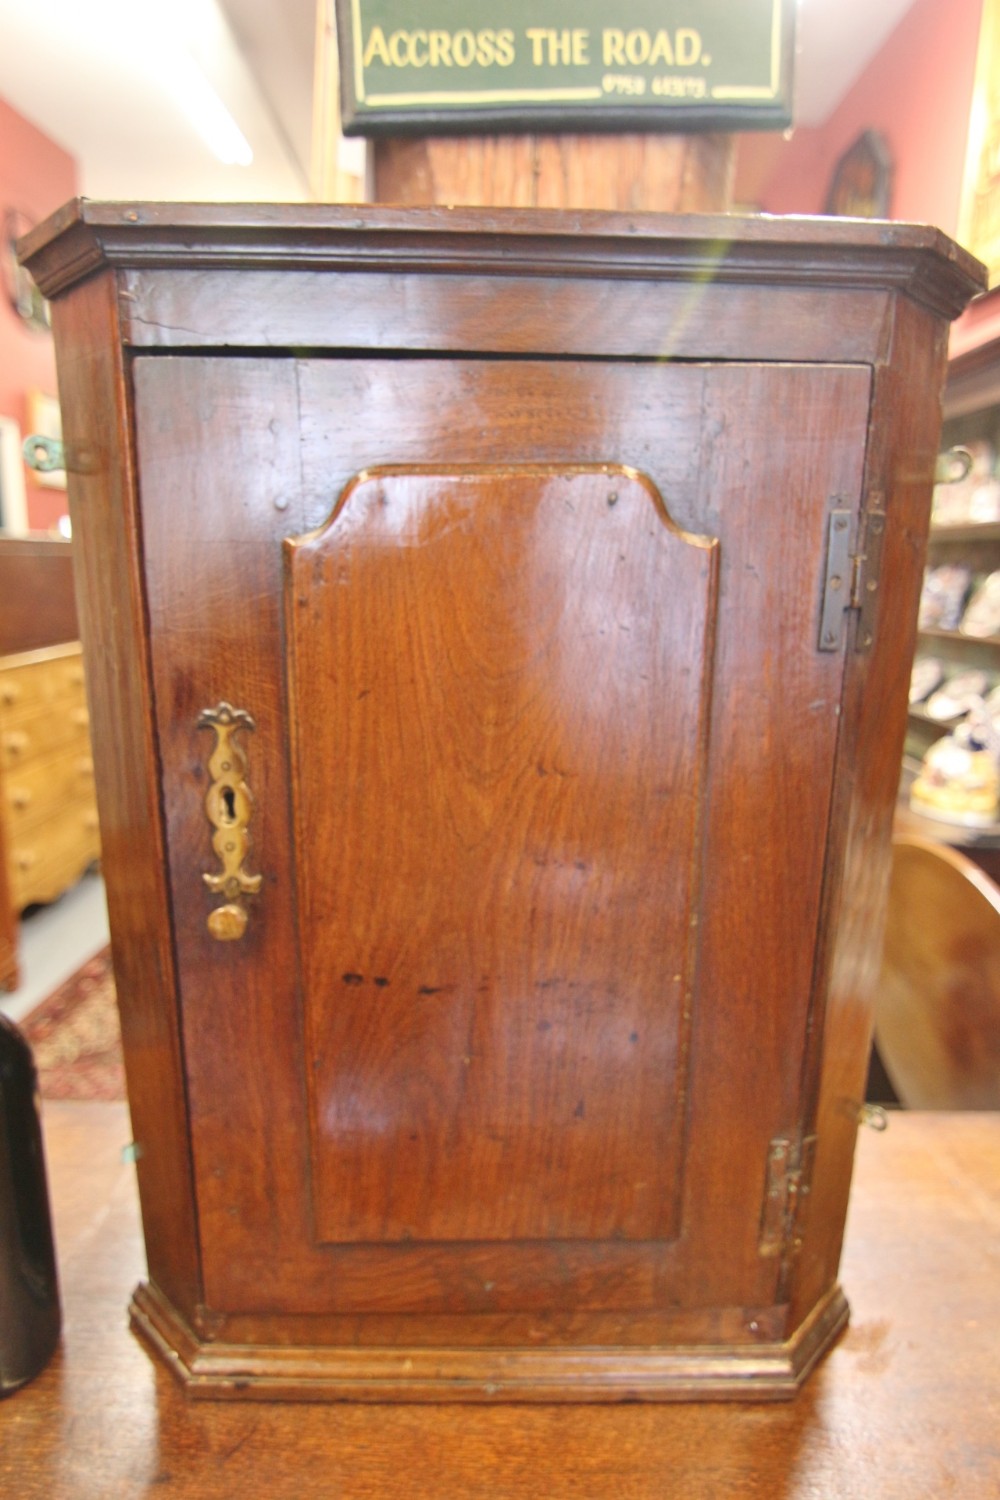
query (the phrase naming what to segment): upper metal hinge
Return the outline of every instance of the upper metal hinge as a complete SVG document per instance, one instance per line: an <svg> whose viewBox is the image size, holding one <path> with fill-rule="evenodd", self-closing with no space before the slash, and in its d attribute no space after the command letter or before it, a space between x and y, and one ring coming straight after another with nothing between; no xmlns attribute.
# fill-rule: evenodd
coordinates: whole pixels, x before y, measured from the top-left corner
<svg viewBox="0 0 1000 1500"><path fill-rule="evenodd" d="M800 1246L796 1226L802 1201L809 1191L816 1138L780 1135L769 1143L758 1245L759 1254L763 1257L774 1257L787 1253L796 1253Z"/></svg>
<svg viewBox="0 0 1000 1500"><path fill-rule="evenodd" d="M837 651L841 646L844 614L849 610L857 611L855 650L868 651L874 643L886 519L882 495L874 495L860 517L856 539L852 541L852 513L845 509L834 509L829 514L826 558L818 648L822 651Z"/></svg>

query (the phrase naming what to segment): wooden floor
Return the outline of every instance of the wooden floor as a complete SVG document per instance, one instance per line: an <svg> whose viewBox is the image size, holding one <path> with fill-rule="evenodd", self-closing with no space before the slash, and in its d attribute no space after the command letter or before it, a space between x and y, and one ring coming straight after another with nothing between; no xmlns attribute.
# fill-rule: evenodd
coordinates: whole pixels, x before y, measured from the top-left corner
<svg viewBox="0 0 1000 1500"><path fill-rule="evenodd" d="M124 1309L143 1267L131 1169L119 1159L130 1132L122 1105L48 1104L45 1115L65 1314L63 1347L38 1380L0 1404L0 1493L15 1500L125 1500L134 1496L234 1497L437 1500L564 1500L664 1500L988 1500L1000 1494L1000 1114L893 1115L888 1133L862 1132L842 1281L853 1308L853 1325L794 1403L780 1406L578 1407L370 1407L192 1403L127 1329Z"/></svg>

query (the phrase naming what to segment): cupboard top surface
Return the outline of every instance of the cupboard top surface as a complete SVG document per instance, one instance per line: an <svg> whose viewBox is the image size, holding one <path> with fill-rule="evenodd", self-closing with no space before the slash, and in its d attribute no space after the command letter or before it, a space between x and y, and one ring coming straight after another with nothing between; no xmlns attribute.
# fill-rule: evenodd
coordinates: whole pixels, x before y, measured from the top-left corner
<svg viewBox="0 0 1000 1500"><path fill-rule="evenodd" d="M380 206L99 203L81 199L67 204L21 241L20 255L45 295L52 298L101 267L164 269L375 270L687 280L706 277L727 284L875 287L901 290L943 316L954 317L985 284L985 270L975 258L933 227L880 221L731 215L713 216L498 209L404 209Z"/></svg>

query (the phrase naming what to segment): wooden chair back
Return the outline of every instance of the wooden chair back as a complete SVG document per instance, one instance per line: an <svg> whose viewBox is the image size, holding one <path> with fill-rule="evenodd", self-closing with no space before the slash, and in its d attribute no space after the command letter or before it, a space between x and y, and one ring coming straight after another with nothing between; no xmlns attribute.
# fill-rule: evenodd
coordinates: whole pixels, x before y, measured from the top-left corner
<svg viewBox="0 0 1000 1500"><path fill-rule="evenodd" d="M955 849L917 837L896 835L894 846L885 947L876 1008L876 1044L886 1071L903 1106L918 1109L995 1109L1000 1107L1000 887L970 859Z"/></svg>

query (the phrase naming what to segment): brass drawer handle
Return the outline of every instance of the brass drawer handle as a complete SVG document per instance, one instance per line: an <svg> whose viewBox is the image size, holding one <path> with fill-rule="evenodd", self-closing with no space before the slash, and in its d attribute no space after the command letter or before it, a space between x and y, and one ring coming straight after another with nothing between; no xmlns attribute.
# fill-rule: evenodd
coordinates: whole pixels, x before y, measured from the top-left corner
<svg viewBox="0 0 1000 1500"><path fill-rule="evenodd" d="M226 897L226 903L209 913L207 924L211 935L221 941L236 940L244 934L249 915L239 897L260 892L263 876L248 874L243 865L251 843L248 826L254 800L246 781L247 763L244 750L234 737L239 730L254 731L255 725L250 714L223 701L214 708L203 711L197 720L198 728L213 728L217 738L207 765L211 778L204 805L209 821L215 830L212 846L222 865L221 871L204 873L202 878L211 892Z"/></svg>

